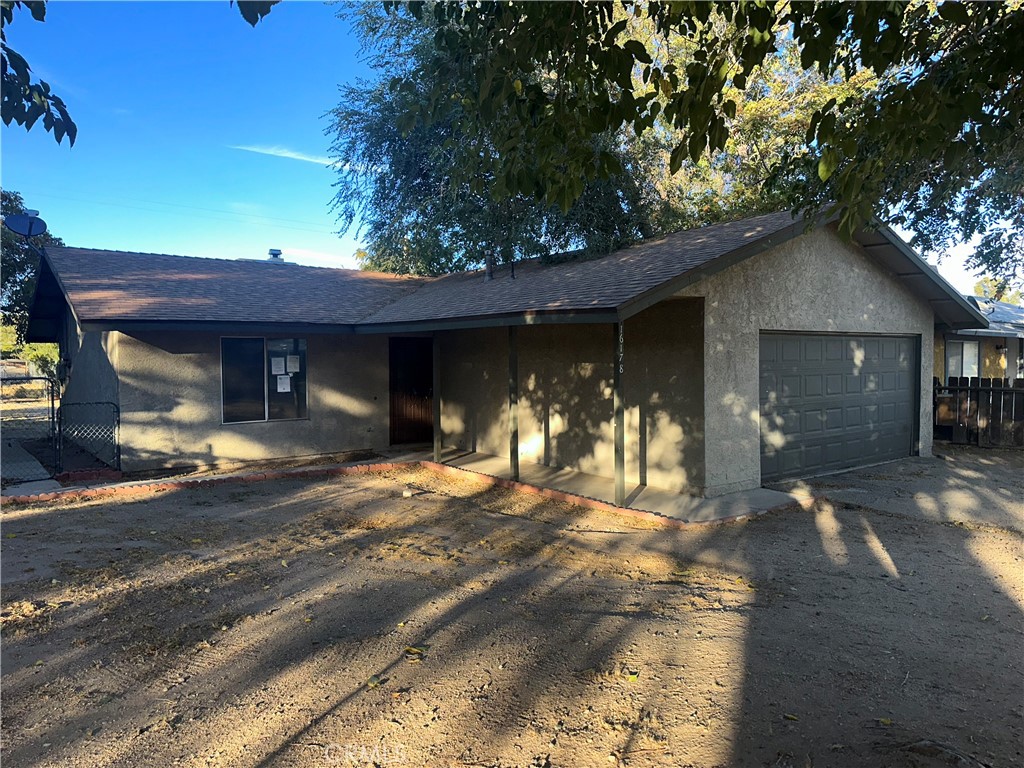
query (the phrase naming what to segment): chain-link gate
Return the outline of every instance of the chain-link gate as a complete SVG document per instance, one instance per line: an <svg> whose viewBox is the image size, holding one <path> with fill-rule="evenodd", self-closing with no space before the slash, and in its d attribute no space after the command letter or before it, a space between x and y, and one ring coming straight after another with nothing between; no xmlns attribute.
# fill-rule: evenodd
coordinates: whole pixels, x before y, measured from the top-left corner
<svg viewBox="0 0 1024 768"><path fill-rule="evenodd" d="M60 388L56 381L43 377L2 377L0 381L0 438L3 442L3 479L5 483L24 482L46 479L59 471L57 415Z"/></svg>
<svg viewBox="0 0 1024 768"><path fill-rule="evenodd" d="M66 402L61 404L58 415L58 466L62 472L109 468L120 470L119 415L119 407L113 402Z"/></svg>

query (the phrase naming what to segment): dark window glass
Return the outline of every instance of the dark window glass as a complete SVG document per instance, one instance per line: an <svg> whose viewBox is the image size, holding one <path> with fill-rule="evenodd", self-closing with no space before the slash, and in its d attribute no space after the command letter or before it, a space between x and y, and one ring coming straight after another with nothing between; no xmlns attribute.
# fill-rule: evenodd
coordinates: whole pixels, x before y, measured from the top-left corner
<svg viewBox="0 0 1024 768"><path fill-rule="evenodd" d="M267 355L267 381L268 417L271 420L307 418L306 375L306 341L302 339L268 339L266 343Z"/></svg>
<svg viewBox="0 0 1024 768"><path fill-rule="evenodd" d="M222 348L222 381L223 419L224 423L255 421L266 420L265 394L265 368L264 340L260 338L223 338L221 342Z"/></svg>

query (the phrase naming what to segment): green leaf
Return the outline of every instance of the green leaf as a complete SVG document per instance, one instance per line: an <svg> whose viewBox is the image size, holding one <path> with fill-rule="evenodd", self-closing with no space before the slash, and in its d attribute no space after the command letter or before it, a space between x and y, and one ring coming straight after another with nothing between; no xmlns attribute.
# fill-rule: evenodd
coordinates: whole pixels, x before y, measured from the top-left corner
<svg viewBox="0 0 1024 768"><path fill-rule="evenodd" d="M651 64L653 60L643 43L637 40L626 40L622 47L628 52L638 61L645 64Z"/></svg>
<svg viewBox="0 0 1024 768"><path fill-rule="evenodd" d="M605 34L603 42L603 47L606 49L610 48L614 43L619 34L624 31L628 23L628 19L622 19L611 27Z"/></svg>
<svg viewBox="0 0 1024 768"><path fill-rule="evenodd" d="M686 145L684 142L680 142L672 151L670 157L669 169L671 174L677 173L681 166L683 160L686 156Z"/></svg>
<svg viewBox="0 0 1024 768"><path fill-rule="evenodd" d="M970 20L969 14L965 5L959 2L952 2L949 0L945 0L938 4L937 10L940 17L944 20L957 25L965 26L969 24Z"/></svg>
<svg viewBox="0 0 1024 768"><path fill-rule="evenodd" d="M832 176L838 165L839 157L833 148L827 148L823 153L818 164L818 175L822 182L826 181Z"/></svg>
<svg viewBox="0 0 1024 768"><path fill-rule="evenodd" d="M254 27L261 20L270 13L273 6L277 4L280 0L237 0L237 7L245 21Z"/></svg>

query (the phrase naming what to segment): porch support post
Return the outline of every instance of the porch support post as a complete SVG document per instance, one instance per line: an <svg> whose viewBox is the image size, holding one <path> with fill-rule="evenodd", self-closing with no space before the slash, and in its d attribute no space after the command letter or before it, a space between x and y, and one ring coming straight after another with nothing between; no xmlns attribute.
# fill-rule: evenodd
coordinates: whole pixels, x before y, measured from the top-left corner
<svg viewBox="0 0 1024 768"><path fill-rule="evenodd" d="M622 322L613 323L614 339L613 397L614 419L614 503L618 506L624 506L626 497L625 490L625 461L624 438L625 438L623 385L624 361L624 326Z"/></svg>
<svg viewBox="0 0 1024 768"><path fill-rule="evenodd" d="M508 385L510 473L512 480L518 481L520 477L519 452L519 435L518 412L519 393L518 380L518 343L516 326L509 326L508 333Z"/></svg>
<svg viewBox="0 0 1024 768"><path fill-rule="evenodd" d="M441 463L442 445L441 420L441 349L439 332L434 332L432 340L432 402L433 438L433 461Z"/></svg>

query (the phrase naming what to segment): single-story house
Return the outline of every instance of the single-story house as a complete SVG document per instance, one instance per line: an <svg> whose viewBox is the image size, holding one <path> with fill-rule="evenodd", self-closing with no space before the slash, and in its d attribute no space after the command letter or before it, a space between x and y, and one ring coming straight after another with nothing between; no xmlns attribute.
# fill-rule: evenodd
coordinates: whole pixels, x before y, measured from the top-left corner
<svg viewBox="0 0 1024 768"><path fill-rule="evenodd" d="M934 342L934 377L943 383L962 378L1008 379L1012 380L1024 378L1024 307L981 297L969 296L967 298L989 322L988 328L937 329Z"/></svg>
<svg viewBox="0 0 1024 768"><path fill-rule="evenodd" d="M230 463L433 442L435 455L453 449L505 458L511 477L525 461L613 479L617 503L638 485L711 497L764 483L931 452L933 335L987 328L986 318L886 227L858 232L853 242L844 242L829 224L808 225L781 212L672 234L590 260L526 261L497 269L489 281L481 270L427 279L246 260L224 260L71 248L47 248L29 323L29 340L60 342L65 372L64 402L111 401L120 411L121 460L125 471Z"/></svg>

